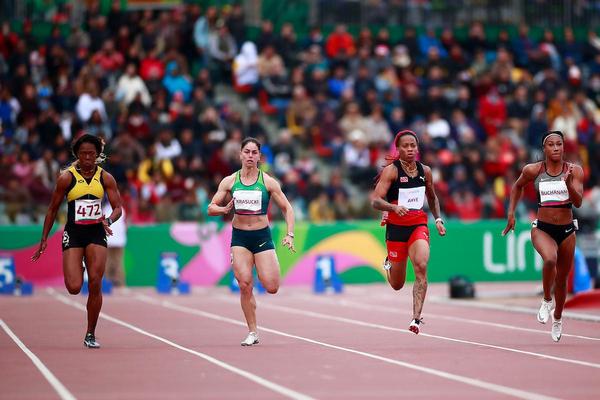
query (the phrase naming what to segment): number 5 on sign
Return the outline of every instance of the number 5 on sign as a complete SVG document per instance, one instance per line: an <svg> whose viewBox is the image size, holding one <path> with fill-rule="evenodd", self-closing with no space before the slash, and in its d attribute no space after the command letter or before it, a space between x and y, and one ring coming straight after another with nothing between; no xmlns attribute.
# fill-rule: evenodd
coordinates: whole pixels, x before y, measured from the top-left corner
<svg viewBox="0 0 600 400"><path fill-rule="evenodd" d="M0 292L5 293L3 292L12 293L13 288L15 280L15 269L14 260L12 256L0 255Z"/></svg>

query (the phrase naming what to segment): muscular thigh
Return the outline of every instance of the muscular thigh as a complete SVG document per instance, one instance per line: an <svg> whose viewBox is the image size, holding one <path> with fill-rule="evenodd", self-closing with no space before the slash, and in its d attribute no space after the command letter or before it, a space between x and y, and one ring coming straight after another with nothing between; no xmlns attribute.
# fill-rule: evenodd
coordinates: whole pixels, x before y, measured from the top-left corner
<svg viewBox="0 0 600 400"><path fill-rule="evenodd" d="M576 241L576 234L572 234L562 241L558 249L557 266L557 271L562 271L566 274L571 268L573 263L574 257L574 253Z"/></svg>
<svg viewBox="0 0 600 400"><path fill-rule="evenodd" d="M555 241L545 232L537 228L533 228L531 231L531 235L532 243L537 252L539 253L543 260L556 260L558 247Z"/></svg>
<svg viewBox="0 0 600 400"><path fill-rule="evenodd" d="M252 268L254 264L254 256L249 250L244 247L238 246L231 247L232 263L235 278L240 282L252 282Z"/></svg>
<svg viewBox="0 0 600 400"><path fill-rule="evenodd" d="M278 284L280 276L280 267L275 250L268 250L258 253L254 254L254 258L259 278L264 285L269 286L267 283Z"/></svg>
<svg viewBox="0 0 600 400"><path fill-rule="evenodd" d="M390 283L404 283L406 278L407 259L397 261L391 261L392 268L388 271L389 273L389 279Z"/></svg>
<svg viewBox="0 0 600 400"><path fill-rule="evenodd" d="M83 282L83 265L82 263L84 255L84 248L70 248L63 251L63 271L64 277L66 281L77 282Z"/></svg>
<svg viewBox="0 0 600 400"><path fill-rule="evenodd" d="M106 263L107 255L107 248L103 246L95 244L89 244L85 249L85 260L89 278L102 277L104 273Z"/></svg>
<svg viewBox="0 0 600 400"><path fill-rule="evenodd" d="M430 253L430 249L428 241L419 239L410 244L408 251L408 255L411 260L416 274L422 273L426 273L426 267L429 260Z"/></svg>

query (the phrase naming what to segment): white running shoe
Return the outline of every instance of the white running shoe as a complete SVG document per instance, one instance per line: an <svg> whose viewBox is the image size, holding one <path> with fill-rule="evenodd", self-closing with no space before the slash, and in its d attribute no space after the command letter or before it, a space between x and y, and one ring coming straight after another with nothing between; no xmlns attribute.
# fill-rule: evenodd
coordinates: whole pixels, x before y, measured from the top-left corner
<svg viewBox="0 0 600 400"><path fill-rule="evenodd" d="M241 342L241 346L251 346L259 343L259 338L257 333L255 332L249 332L246 338Z"/></svg>
<svg viewBox="0 0 600 400"><path fill-rule="evenodd" d="M422 318L418 318L420 319L413 319L410 324L408 330L416 334L419 334L420 330L420 325L424 323Z"/></svg>
<svg viewBox="0 0 600 400"><path fill-rule="evenodd" d="M562 319L555 319L553 315L552 316L552 325L551 334L552 338L556 343L560 340L562 333Z"/></svg>
<svg viewBox="0 0 600 400"><path fill-rule="evenodd" d="M389 257L386 257L383 263L383 269L387 271L389 271L392 267L391 263L388 258Z"/></svg>
<svg viewBox="0 0 600 400"><path fill-rule="evenodd" d="M544 299L542 299L541 305L537 315L537 319L539 323L545 324L547 323L550 317L552 311L554 307L554 303L553 300L547 301Z"/></svg>
<svg viewBox="0 0 600 400"><path fill-rule="evenodd" d="M93 349L97 349L100 348L100 344L96 341L95 335L91 333L87 333L85 337L83 342L85 347Z"/></svg>

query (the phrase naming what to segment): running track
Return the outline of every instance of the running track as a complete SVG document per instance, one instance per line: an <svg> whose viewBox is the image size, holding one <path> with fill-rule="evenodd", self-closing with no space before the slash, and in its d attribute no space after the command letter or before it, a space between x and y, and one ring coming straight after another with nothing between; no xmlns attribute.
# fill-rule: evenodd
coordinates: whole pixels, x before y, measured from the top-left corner
<svg viewBox="0 0 600 400"><path fill-rule="evenodd" d="M85 325L85 296L67 296L64 289L39 289L34 297L0 297L0 399L276 399L373 399L412 398L435 399L496 399L511 398L534 399L597 399L600 392L600 310L575 311L574 318L564 318L564 335L559 344L552 342L548 325L541 325L534 319L539 297L506 297L502 290L535 291L536 284L477 285L481 294L498 294L477 301L459 302L446 300L446 285L431 285L424 311L425 323L421 334L417 336L405 330L410 320L411 285L397 292L384 285L350 286L343 295L314 295L306 288L283 288L278 295L258 295L261 345L243 349L239 344L246 331L237 297L224 288L196 288L191 296L159 296L150 289L125 290L106 297L97 335L103 347L99 350L83 349L82 342Z"/></svg>

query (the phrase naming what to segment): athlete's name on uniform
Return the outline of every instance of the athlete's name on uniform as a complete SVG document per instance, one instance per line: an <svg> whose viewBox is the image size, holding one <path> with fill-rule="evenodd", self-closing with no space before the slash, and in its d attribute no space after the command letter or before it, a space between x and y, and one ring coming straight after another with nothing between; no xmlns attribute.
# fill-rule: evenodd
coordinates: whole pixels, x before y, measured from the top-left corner
<svg viewBox="0 0 600 400"><path fill-rule="evenodd" d="M552 190L540 190L540 194L545 196L552 195L563 195L568 193L568 190L564 189L554 189Z"/></svg>
<svg viewBox="0 0 600 400"><path fill-rule="evenodd" d="M259 204L260 202L260 200L252 199L237 199L235 200L236 204Z"/></svg>

